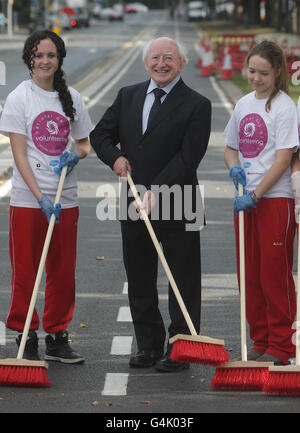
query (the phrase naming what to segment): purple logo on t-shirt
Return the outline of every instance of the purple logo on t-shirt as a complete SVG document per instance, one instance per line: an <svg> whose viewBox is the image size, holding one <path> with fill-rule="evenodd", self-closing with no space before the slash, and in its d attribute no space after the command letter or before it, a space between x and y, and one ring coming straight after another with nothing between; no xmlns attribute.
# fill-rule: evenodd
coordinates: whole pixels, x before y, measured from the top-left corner
<svg viewBox="0 0 300 433"><path fill-rule="evenodd" d="M255 113L251 113L243 118L240 123L239 136L239 149L242 154L244 158L254 158L258 156L266 146L268 139L268 133L267 128L263 119L260 115Z"/></svg>
<svg viewBox="0 0 300 433"><path fill-rule="evenodd" d="M52 156L56 156L61 154L65 149L68 143L70 128L68 119L59 113L52 111L46 111L39 114L34 121L32 127L32 138L35 145L39 150L45 154Z"/></svg>

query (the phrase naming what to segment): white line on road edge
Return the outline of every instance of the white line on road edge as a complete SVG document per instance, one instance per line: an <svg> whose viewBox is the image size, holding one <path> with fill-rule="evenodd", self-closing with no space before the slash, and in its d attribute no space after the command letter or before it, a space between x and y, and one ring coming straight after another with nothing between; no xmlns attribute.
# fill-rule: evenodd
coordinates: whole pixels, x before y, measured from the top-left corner
<svg viewBox="0 0 300 433"><path fill-rule="evenodd" d="M211 83L212 86L218 95L221 101L222 106L227 109L228 113L232 116L233 109L233 105L228 100L228 99L223 91L218 84L216 78L210 75L209 79ZM194 48L198 55L200 53L198 44L194 42ZM203 34L198 32L197 32L200 39L202 38ZM214 106L217 106L216 102Z"/></svg>
<svg viewBox="0 0 300 433"><path fill-rule="evenodd" d="M126 395L127 393L127 386L129 374L127 373L107 373L106 376L105 381L104 388L101 395L119 396Z"/></svg>
<svg viewBox="0 0 300 433"><path fill-rule="evenodd" d="M212 76L208 78L209 79L214 89L218 95L224 107L225 108L226 108L229 114L232 115L233 109L233 105L230 103L225 95L225 94L217 83L216 78Z"/></svg>
<svg viewBox="0 0 300 433"><path fill-rule="evenodd" d="M12 183L11 179L7 180L0 188L0 199L4 197L10 192L12 187Z"/></svg>
<svg viewBox="0 0 300 433"><path fill-rule="evenodd" d="M119 72L104 88L98 95L90 100L86 105L88 110L89 110L101 100L106 93L118 82L127 71L132 64L135 60L142 50L143 46L138 46L137 50L135 52L127 63Z"/></svg>
<svg viewBox="0 0 300 433"><path fill-rule="evenodd" d="M113 338L110 355L127 355L131 354L131 350L133 338L132 336L115 336Z"/></svg>

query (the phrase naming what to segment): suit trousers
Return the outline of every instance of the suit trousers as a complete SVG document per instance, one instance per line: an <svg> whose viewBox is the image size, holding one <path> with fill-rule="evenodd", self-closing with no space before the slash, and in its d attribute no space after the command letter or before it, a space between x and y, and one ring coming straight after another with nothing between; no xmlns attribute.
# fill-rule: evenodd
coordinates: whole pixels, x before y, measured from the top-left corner
<svg viewBox="0 0 300 433"><path fill-rule="evenodd" d="M131 222L132 223L121 222L124 263L128 280L128 290L129 302L137 343L138 350L155 350L163 353L166 335L163 319L159 309L159 301L157 285L158 261L158 256L151 238L143 221ZM200 231L186 231L182 229L153 228L162 247L164 254L195 328L198 333L200 332L201 286ZM168 299L169 313L171 321L168 331L170 338L178 333L191 334L186 323L172 289L169 283L169 295ZM167 353L172 349L168 344Z"/></svg>
<svg viewBox="0 0 300 433"><path fill-rule="evenodd" d="M288 198L267 198L260 200L256 209L251 208L250 212L245 212L245 266L246 298L246 312L251 338L253 342L253 348L263 353L267 352L278 357L284 362L295 355L295 346L292 340L294 332L293 327L296 311L296 301L294 280L292 275L293 259L293 249L295 233L294 199ZM239 277L239 247L238 240L239 236L238 215L235 215L236 249L237 253L238 273Z"/></svg>
<svg viewBox="0 0 300 433"><path fill-rule="evenodd" d="M48 226L47 220L41 209L16 207L10 206L10 253L12 272L12 291L10 309L7 320L7 327L19 332L23 331L43 247ZM54 333L65 330L72 319L75 302L75 277L76 255L77 225L79 209L77 207L68 209L62 209L59 224L55 224L45 265L46 275L45 300L43 318L43 325L45 332ZM39 326L39 316L35 308L31 323L30 330L37 330Z"/></svg>

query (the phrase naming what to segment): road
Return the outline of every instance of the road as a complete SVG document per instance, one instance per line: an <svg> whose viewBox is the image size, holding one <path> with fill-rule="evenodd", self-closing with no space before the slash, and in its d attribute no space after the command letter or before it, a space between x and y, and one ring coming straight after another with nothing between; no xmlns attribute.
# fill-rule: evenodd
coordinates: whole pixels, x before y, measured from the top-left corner
<svg viewBox="0 0 300 433"><path fill-rule="evenodd" d="M300 412L297 399L264 396L258 392L230 392L214 391L209 387L215 368L196 365L179 374L159 374L154 369L136 370L128 368L129 357L136 349L126 291L126 278L122 261L120 227L117 220L99 221L96 216L96 208L103 198L103 185L117 186L118 180L108 167L101 163L93 153L78 166L78 183L80 198L80 215L78 245L76 311L69 329L73 347L85 356L87 362L80 366L67 366L51 362L48 372L53 387L46 389L0 387L0 413L91 413L104 414L104 423L119 414L130 419L147 414L153 417L165 414L193 416L193 427L199 427L202 413L257 413ZM97 122L116 96L120 87L145 80L146 76L141 58L142 47L149 37L164 35L181 39L188 51L189 62L183 73L185 82L210 99L213 106L213 128L207 153L198 170L199 182L204 188L207 225L201 232L203 293L201 334L224 339L232 360L240 358L239 327L239 298L237 289L232 211L233 188L223 162L224 145L222 132L230 116L230 105L215 79L200 77L195 46L199 38L192 23L171 21L166 14L155 10L146 15L126 17L125 23L94 23L92 27L67 34L68 56L65 69L72 85L80 89L85 98L93 123ZM0 320L4 322L9 307L10 289L10 271L8 241L9 215L9 194L0 199ZM9 51L0 49L1 58L8 61L8 86L0 88L0 99L5 99L7 92L26 76L26 69L17 68L21 45ZM167 280L161 267L158 278L161 310L168 327L167 298ZM5 345L0 346L0 358L16 356L15 333L7 330ZM43 285L41 285L37 311L43 311ZM41 328L39 332L41 355L45 349L44 340L45 334ZM145 428L148 432L152 426L148 424Z"/></svg>

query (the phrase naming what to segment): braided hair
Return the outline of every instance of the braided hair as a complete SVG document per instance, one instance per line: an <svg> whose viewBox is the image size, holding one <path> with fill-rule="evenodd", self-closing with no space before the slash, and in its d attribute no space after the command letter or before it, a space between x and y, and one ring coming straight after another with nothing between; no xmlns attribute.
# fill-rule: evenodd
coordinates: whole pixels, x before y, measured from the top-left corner
<svg viewBox="0 0 300 433"><path fill-rule="evenodd" d="M49 30L34 31L27 39L25 42L23 50L23 60L29 69L31 77L34 64L34 59L37 47L41 40L49 39L56 45L58 60L58 68L54 75L53 87L58 93L59 97L64 113L74 122L76 110L73 104L72 97L67 85L64 72L61 68L63 63L63 59L66 55L66 50L64 42L57 34Z"/></svg>

